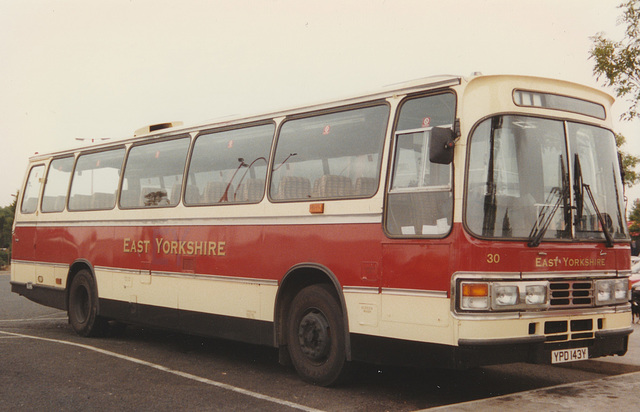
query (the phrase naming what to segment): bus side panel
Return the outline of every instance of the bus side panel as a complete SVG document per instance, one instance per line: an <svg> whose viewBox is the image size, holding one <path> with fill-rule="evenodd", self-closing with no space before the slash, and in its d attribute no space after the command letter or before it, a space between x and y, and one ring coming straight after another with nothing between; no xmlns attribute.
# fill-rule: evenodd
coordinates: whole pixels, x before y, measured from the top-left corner
<svg viewBox="0 0 640 412"><path fill-rule="evenodd" d="M389 242L382 232L379 224L330 224L326 225L210 226L183 226L57 227L41 228L39 235L38 254L40 262L68 265L83 258L96 269L100 296L108 292L113 299L130 300L130 284L139 284L141 289L138 300L148 294L148 303L170 307L178 307L178 295L189 296L191 292L176 287L177 283L158 284L154 278L170 274L174 282L181 277L213 275L229 282L239 278L278 282L293 266L303 263L312 263L325 267L337 277L342 286L380 287L383 276L387 287L445 292L449 289L448 264L448 243L421 245L417 242L407 251L402 242L396 246L389 244L385 246L384 258L386 263L382 264L383 242ZM251 292L249 282L236 293L250 292L242 300L246 303L258 292ZM242 316L257 309L248 307L233 316ZM103 281L107 273L114 273L109 281ZM202 287L193 284L194 291Z"/></svg>
<svg viewBox="0 0 640 412"><path fill-rule="evenodd" d="M31 283L35 283L36 264L35 263L36 237L36 228L31 226L22 226L16 225L13 238L12 247L12 260L11 281L24 284Z"/></svg>
<svg viewBox="0 0 640 412"><path fill-rule="evenodd" d="M435 239L431 241L401 241L385 243L383 249L383 288L406 289L423 289L435 291L448 291L450 283L451 249L451 239Z"/></svg>

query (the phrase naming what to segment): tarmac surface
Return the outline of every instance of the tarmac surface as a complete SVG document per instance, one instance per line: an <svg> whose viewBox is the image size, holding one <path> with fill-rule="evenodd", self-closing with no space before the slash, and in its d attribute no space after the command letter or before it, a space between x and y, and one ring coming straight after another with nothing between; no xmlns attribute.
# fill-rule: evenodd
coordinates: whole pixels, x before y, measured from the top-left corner
<svg viewBox="0 0 640 412"><path fill-rule="evenodd" d="M620 407L620 412L634 409L640 402L640 324L634 324L627 355L568 363L552 366L519 364L494 366L465 372L417 370L388 367L383 368L363 366L353 383L340 388L317 388L304 383L292 371L281 367L273 350L248 345L240 349L237 343L222 341L206 342L196 337L130 327L119 337L93 340L77 337L66 322L66 314L31 302L10 292L8 272L0 272L0 330L0 341L4 340L0 361L0 410L136 410L173 411L177 409L196 410L285 410L283 402L292 402L321 410L413 411L426 408L431 411L599 411ZM96 369L108 368L104 379L95 380ZM30 320L52 317L57 318L43 322ZM25 334L22 338L8 335Z"/></svg>
<svg viewBox="0 0 640 412"><path fill-rule="evenodd" d="M580 411L634 410L633 405L640 406L640 372L633 372L589 381L584 381L499 396L480 400L460 403L439 407L429 408L428 411L471 411L475 412L484 411L501 411L538 412L547 411L551 412ZM634 330L629 339L629 348L627 354L622 357L616 356L574 363L571 367L587 367L594 362L599 362L598 367L607 367L599 363L618 364L613 366L627 365L634 366L640 366L640 324L633 324Z"/></svg>

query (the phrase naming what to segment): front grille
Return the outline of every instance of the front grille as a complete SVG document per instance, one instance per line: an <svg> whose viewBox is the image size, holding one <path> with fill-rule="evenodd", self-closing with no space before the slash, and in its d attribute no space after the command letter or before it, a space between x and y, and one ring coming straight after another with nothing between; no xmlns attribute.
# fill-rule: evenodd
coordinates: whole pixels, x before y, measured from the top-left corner
<svg viewBox="0 0 640 412"><path fill-rule="evenodd" d="M560 309L586 307L590 307L594 305L594 282L590 280L555 280L550 282L550 303L551 309Z"/></svg>
<svg viewBox="0 0 640 412"><path fill-rule="evenodd" d="M570 340L579 340L594 339L593 320L589 319L585 319L583 320L573 320L569 321L565 320L559 321L546 321L544 324L544 330L545 340L547 343L567 341Z"/></svg>

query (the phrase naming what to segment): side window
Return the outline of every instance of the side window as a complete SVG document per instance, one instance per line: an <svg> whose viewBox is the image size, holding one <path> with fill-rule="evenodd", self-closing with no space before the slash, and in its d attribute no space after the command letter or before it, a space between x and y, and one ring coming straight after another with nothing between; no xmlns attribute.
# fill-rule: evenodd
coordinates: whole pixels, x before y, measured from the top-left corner
<svg viewBox="0 0 640 412"><path fill-rule="evenodd" d="M120 204L121 208L140 208L176 206L180 200L184 170L190 141L189 136L176 139L134 146L130 149L125 168Z"/></svg>
<svg viewBox="0 0 640 412"><path fill-rule="evenodd" d="M391 181L387 199L386 228L389 235L416 237L442 237L449 233L452 222L453 204L452 181L452 166L432 163L429 160L429 140L434 126L453 126L455 113L455 98L452 93L423 97L406 101L401 106L396 134Z"/></svg>
<svg viewBox="0 0 640 412"><path fill-rule="evenodd" d="M118 149L86 154L82 154L78 157L72 179L68 209L74 211L89 210L101 210L112 209L115 205L116 195L125 149Z"/></svg>
<svg viewBox="0 0 640 412"><path fill-rule="evenodd" d="M38 202L42 180L44 173L44 165L38 165L31 168L23 194L21 206L21 213L26 214L34 213L37 209Z"/></svg>
<svg viewBox="0 0 640 412"><path fill-rule="evenodd" d="M49 167L43 196L42 209L43 212L61 212L65 208L70 179L74 161L74 157L65 157L67 158L56 159L51 162Z"/></svg>
<svg viewBox="0 0 640 412"><path fill-rule="evenodd" d="M274 161L270 192L271 198L277 201L317 199L355 198L372 197L376 192L379 184L381 155L390 110L385 104L287 121L283 125L279 134Z"/></svg>
<svg viewBox="0 0 640 412"><path fill-rule="evenodd" d="M201 134L196 140L188 172L187 185L185 195L185 205L210 205L236 203L256 203L263 199L269 154L273 138L275 127L272 123L253 127Z"/></svg>

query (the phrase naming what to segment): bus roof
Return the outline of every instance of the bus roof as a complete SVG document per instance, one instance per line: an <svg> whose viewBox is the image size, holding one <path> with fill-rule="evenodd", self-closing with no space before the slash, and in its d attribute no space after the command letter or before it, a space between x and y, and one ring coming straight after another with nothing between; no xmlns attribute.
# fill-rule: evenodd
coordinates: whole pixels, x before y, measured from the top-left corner
<svg viewBox="0 0 640 412"><path fill-rule="evenodd" d="M612 104L614 100L612 96L598 89L572 82L541 77L518 75L483 75L479 73L474 73L468 77L453 75L436 75L384 86L375 91L363 93L343 98L268 112L248 115L234 115L190 125L184 125L180 122L161 123L140 128L134 131L133 136L98 144L88 147L78 147L57 152L37 154L30 158L31 162L51 157L74 153L83 150L92 150L120 144L125 144L151 138L163 137L170 134L181 133L188 133L200 130L229 126L242 123L249 123L268 119L288 116L311 111L315 111L364 102L370 100L386 98L392 96L459 85L463 83L473 83L479 81L514 80L555 82L574 89L592 93L599 93L601 98Z"/></svg>

